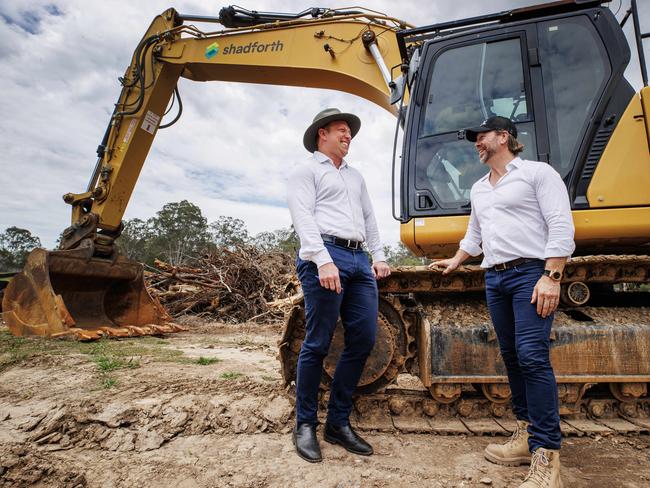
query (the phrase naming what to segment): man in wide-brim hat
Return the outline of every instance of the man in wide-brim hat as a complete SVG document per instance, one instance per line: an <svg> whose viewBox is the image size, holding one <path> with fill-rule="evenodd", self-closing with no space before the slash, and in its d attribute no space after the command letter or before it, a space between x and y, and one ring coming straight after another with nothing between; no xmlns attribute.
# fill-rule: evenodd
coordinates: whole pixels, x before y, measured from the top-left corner
<svg viewBox="0 0 650 488"><path fill-rule="evenodd" d="M329 108L319 112L305 132L302 143L313 156L289 176L288 201L294 227L300 239L300 249L296 265L305 300L306 334L298 359L296 383L296 425L293 432L293 439L298 455L309 462L320 462L322 458L316 434L318 393L323 365L339 316L345 329L345 347L339 359L331 386L324 436L326 441L341 445L350 452L362 455L372 455L372 447L350 427L349 418L352 407L352 395L360 379L366 360L374 347L378 310L378 294L376 280L388 276L391 271L386 263L372 206L362 175L345 161L352 139L360 129L360 120L356 115ZM373 264L369 263L363 244L371 255Z"/></svg>

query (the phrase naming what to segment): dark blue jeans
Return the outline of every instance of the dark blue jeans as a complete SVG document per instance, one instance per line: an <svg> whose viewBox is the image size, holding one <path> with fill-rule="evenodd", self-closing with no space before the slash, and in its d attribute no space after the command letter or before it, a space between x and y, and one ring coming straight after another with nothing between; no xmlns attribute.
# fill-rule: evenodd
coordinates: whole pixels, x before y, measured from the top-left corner
<svg viewBox="0 0 650 488"><path fill-rule="evenodd" d="M298 423L317 423L318 394L324 359L327 355L337 322L340 315L345 330L344 337L345 346L337 364L331 387L327 419L328 423L338 426L347 425L352 407L352 395L360 379L366 360L373 348L375 342L378 311L378 297L377 284L366 254L361 250L353 250L326 243L330 256L339 270L342 289L340 294L322 287L319 282L317 266L312 262L297 258L297 271L305 298L306 333L298 359L296 386L296 415Z"/></svg>
<svg viewBox="0 0 650 488"><path fill-rule="evenodd" d="M533 289L543 273L544 261L534 261L503 271L487 271L485 276L487 305L496 331L502 356L507 370L510 388L512 392L513 411L517 419L529 421L529 448L531 452L540 447L551 449L560 449L561 438L557 385L550 361L550 335L553 318L552 314L544 319L536 312L536 304L531 304Z"/></svg>

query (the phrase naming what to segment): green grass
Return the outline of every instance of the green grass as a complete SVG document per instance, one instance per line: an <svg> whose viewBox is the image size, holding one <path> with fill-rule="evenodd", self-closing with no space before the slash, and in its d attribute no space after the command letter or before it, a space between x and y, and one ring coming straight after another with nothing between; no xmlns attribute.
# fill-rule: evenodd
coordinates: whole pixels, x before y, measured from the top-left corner
<svg viewBox="0 0 650 488"><path fill-rule="evenodd" d="M269 381L273 382L278 381L278 378L273 376L267 375L262 375L261 378L266 381Z"/></svg>
<svg viewBox="0 0 650 488"><path fill-rule="evenodd" d="M48 348L44 339L40 338L15 337L7 330L0 330L0 372L15 364L20 363L36 355L48 352Z"/></svg>
<svg viewBox="0 0 650 488"><path fill-rule="evenodd" d="M183 352L169 347L170 341L156 337L146 336L136 338L114 339L102 339L91 342L83 342L67 339L56 339L44 337L15 337L6 328L0 328L0 372L13 366L23 364L36 357L75 355L85 356L88 360L96 365L100 385L108 389L118 385L118 381L108 374L118 370L139 368L141 364L141 358L146 357L148 361L181 363L182 364L196 363L194 359L186 357Z"/></svg>
<svg viewBox="0 0 650 488"><path fill-rule="evenodd" d="M118 384L118 380L112 377L104 377L102 382L102 386L106 389L109 389Z"/></svg>
<svg viewBox="0 0 650 488"><path fill-rule="evenodd" d="M140 364L139 360L134 358L129 358L128 361L122 358L116 357L99 356L92 358L102 372L107 372L120 369L131 369L138 368Z"/></svg>
<svg viewBox="0 0 650 488"><path fill-rule="evenodd" d="M222 379L231 380L233 380L239 378L243 376L243 374L238 372L227 371L223 373L222 372L221 377Z"/></svg>
<svg viewBox="0 0 650 488"><path fill-rule="evenodd" d="M240 335L223 338L224 337L207 339L202 343L205 347L236 346L264 346L264 344L259 342L255 341L254 337L246 334L240 334Z"/></svg>
<svg viewBox="0 0 650 488"><path fill-rule="evenodd" d="M214 357L200 357L196 360L196 364L203 365L210 365L221 361L221 359Z"/></svg>

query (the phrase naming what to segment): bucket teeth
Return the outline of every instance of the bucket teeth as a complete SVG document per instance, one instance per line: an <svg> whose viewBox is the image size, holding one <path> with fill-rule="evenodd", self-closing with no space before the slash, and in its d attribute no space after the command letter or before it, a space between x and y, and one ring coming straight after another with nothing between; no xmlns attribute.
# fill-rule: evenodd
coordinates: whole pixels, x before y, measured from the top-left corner
<svg viewBox="0 0 650 488"><path fill-rule="evenodd" d="M51 337L56 338L71 338L76 339L81 341L85 341L96 340L107 335L103 330L90 330L78 328L73 327L63 332L56 333L51 335Z"/></svg>
<svg viewBox="0 0 650 488"><path fill-rule="evenodd" d="M151 335L159 335L187 331L189 328L173 323L168 323L163 325L153 324L148 324L144 326L132 326L114 327L106 326L95 329L70 328L63 332L52 334L51 337L56 338L71 338L83 341L90 341L99 339L103 337L112 337L116 338L146 336Z"/></svg>

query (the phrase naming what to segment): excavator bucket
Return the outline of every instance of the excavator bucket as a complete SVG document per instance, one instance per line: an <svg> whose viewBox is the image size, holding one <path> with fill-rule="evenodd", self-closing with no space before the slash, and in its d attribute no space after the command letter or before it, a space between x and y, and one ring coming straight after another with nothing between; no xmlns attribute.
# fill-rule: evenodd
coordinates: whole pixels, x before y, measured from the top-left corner
<svg viewBox="0 0 650 488"><path fill-rule="evenodd" d="M181 331L186 329L170 322L170 318L160 304L150 296L144 285L142 265L120 257L114 260L87 257L68 251L48 251L36 248L28 257L23 271L15 276L5 290L2 304L4 321L15 336L37 335L55 337L68 336L83 340L91 340L106 336L121 337L151 335Z"/></svg>

